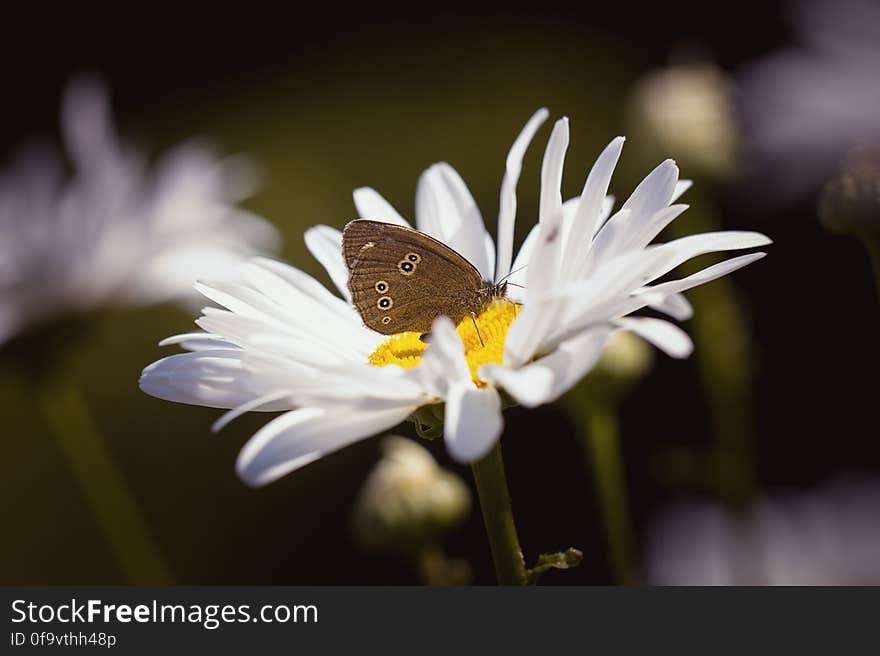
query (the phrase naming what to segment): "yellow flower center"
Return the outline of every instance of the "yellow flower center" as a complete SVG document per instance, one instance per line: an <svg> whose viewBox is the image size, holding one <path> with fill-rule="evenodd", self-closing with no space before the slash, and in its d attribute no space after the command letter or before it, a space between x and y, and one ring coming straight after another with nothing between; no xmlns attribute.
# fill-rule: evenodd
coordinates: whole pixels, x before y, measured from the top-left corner
<svg viewBox="0 0 880 656"><path fill-rule="evenodd" d="M470 316L465 317L456 328L464 346L465 356L473 381L482 388L486 384L476 376L478 368L485 364L502 362L506 334L519 309L520 305L507 300L500 300L489 304L475 320ZM420 339L421 333L405 332L390 337L376 348L369 358L371 364L382 367L392 364L411 369L419 365L423 353L428 345Z"/></svg>

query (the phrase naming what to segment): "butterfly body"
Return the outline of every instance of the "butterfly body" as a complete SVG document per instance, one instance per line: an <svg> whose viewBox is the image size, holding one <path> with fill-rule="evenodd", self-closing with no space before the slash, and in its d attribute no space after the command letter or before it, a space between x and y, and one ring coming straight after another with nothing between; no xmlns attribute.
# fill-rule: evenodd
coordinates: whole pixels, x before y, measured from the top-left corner
<svg viewBox="0 0 880 656"><path fill-rule="evenodd" d="M343 255L349 271L348 287L354 304L368 327L386 335L409 331L427 333L438 316L447 316L456 323L470 314L479 314L487 304L505 296L506 285L484 281L478 270L462 256L438 240L414 229L398 225L363 219L349 222L343 232Z"/></svg>

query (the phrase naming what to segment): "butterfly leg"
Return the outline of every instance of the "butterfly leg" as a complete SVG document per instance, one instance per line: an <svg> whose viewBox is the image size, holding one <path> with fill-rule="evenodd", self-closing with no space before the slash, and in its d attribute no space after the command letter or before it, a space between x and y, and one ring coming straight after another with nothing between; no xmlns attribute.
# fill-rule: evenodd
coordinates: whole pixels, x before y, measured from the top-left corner
<svg viewBox="0 0 880 656"><path fill-rule="evenodd" d="M476 320L476 315L474 312L470 312L473 324L480 342L481 346L485 347L485 345L481 336Z"/></svg>

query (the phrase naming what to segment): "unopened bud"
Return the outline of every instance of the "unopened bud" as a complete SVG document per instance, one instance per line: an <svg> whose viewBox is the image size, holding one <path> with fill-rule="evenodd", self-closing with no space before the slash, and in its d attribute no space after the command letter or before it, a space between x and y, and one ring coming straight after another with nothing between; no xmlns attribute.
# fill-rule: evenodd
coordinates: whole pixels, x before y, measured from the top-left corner
<svg viewBox="0 0 880 656"><path fill-rule="evenodd" d="M362 489L355 508L354 525L356 539L366 547L388 551L411 551L436 542L447 532L464 520L469 513L471 502L469 489L457 475L440 467L426 449L411 440L393 436L385 439L382 445L383 457L368 477Z"/></svg>
<svg viewBox="0 0 880 656"><path fill-rule="evenodd" d="M637 82L630 99L631 124L629 129L633 143L645 145L653 151L650 155L676 158L687 171L693 171L716 178L723 178L731 173L735 164L737 144L737 133L733 105L733 83L719 67L703 61L675 65L650 73Z"/></svg>
<svg viewBox="0 0 880 656"><path fill-rule="evenodd" d="M605 348L601 357L589 376L590 388L597 394L601 394L611 401L615 401L626 394L631 388L645 376L653 365L654 357L652 349L639 337L628 331L622 331L614 334Z"/></svg>

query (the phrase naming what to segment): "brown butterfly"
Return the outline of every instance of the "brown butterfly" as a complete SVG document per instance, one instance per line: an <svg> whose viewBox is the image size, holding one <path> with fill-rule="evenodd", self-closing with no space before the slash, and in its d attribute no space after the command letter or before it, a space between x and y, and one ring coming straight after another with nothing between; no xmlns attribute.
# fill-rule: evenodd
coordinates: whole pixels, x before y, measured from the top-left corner
<svg viewBox="0 0 880 656"><path fill-rule="evenodd" d="M359 218L347 224L343 232L343 255L349 271L348 287L354 303L367 327L386 335L408 331L428 333L436 317L446 316L456 323L468 315L475 317L492 301L506 297L507 282L495 283L483 280L478 270L462 256L438 240L413 228Z"/></svg>

